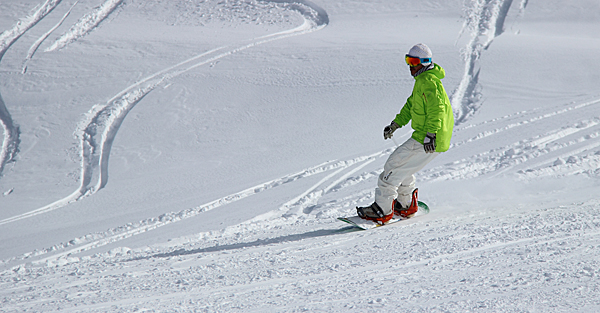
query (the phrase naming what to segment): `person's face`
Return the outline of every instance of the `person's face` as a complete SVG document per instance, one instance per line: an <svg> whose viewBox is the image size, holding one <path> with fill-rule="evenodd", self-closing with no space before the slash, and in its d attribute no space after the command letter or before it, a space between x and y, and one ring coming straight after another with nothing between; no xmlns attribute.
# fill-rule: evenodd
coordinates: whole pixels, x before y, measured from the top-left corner
<svg viewBox="0 0 600 313"><path fill-rule="evenodd" d="M413 67L409 67L410 69L411 75L413 75L414 76L422 67L423 69L423 65L421 64L418 65Z"/></svg>

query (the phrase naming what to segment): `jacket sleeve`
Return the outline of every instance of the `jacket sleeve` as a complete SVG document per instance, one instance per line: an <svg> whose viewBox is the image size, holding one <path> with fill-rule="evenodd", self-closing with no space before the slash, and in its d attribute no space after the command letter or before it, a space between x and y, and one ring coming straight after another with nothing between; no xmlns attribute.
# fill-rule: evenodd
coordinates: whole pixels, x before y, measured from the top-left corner
<svg viewBox="0 0 600 313"><path fill-rule="evenodd" d="M437 134L442 126L442 121L444 118L446 109L444 100L442 98L443 95L440 89L441 82L432 79L424 85L423 94L425 106L426 119L425 126L425 132Z"/></svg>
<svg viewBox="0 0 600 313"><path fill-rule="evenodd" d="M411 119L412 98L412 94L407 100L406 102L399 113L398 113L393 121L399 125L401 127L402 127L408 124Z"/></svg>

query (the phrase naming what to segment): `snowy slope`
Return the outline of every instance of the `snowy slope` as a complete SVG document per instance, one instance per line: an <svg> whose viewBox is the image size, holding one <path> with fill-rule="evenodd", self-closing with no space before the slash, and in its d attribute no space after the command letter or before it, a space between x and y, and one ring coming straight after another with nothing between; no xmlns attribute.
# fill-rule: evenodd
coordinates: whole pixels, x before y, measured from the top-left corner
<svg viewBox="0 0 600 313"><path fill-rule="evenodd" d="M0 119L4 136L0 164L0 311L155 312L303 311L498 312L595 312L600 310L600 197L600 120L599 3L590 0L560 1L467 0L463 1L253 1L30 0L0 2ZM410 92L413 80L403 62L403 54L418 41L431 46L435 61L446 69L445 87L451 96L457 122L451 148L417 175L420 198L431 206L431 214L372 231L357 231L336 220L338 216L354 214L354 206L372 203L377 176L393 147L410 137L408 128L397 131L393 141L384 141L380 131L393 118Z"/></svg>

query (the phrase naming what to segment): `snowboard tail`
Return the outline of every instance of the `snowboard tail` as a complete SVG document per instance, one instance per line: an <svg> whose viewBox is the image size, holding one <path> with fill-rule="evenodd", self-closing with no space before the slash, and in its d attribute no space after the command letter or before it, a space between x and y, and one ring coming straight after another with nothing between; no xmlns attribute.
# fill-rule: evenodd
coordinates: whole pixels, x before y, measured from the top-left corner
<svg viewBox="0 0 600 313"><path fill-rule="evenodd" d="M378 222L370 220L363 219L358 216L344 217L339 217L338 220L345 222L361 229L366 230L376 228L382 226L393 224L407 219L408 218L403 218L399 216L395 215L392 219L387 222L383 224L379 224ZM428 214L430 210L427 204L421 201L418 201L418 210L412 218L422 215Z"/></svg>

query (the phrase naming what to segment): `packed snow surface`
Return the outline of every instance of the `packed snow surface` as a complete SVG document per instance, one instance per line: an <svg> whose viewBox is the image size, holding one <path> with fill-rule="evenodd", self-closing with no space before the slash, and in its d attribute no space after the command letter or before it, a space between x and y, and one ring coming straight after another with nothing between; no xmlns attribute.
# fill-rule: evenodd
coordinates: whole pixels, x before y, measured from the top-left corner
<svg viewBox="0 0 600 313"><path fill-rule="evenodd" d="M11 0L0 2L0 207L0 312L54 311L101 312L594 312L600 311L600 49L600 5L599 1L457 0L398 1L218 0ZM375 182L389 154L411 135L408 127L398 130L392 140L383 141L382 128L392 120L410 94L414 81L402 59L411 46L422 41L432 47L434 61L446 69L445 85L457 120L451 148L417 174L420 199L430 206L430 214L364 232L337 221L337 217L355 215L355 206L373 202Z"/></svg>

